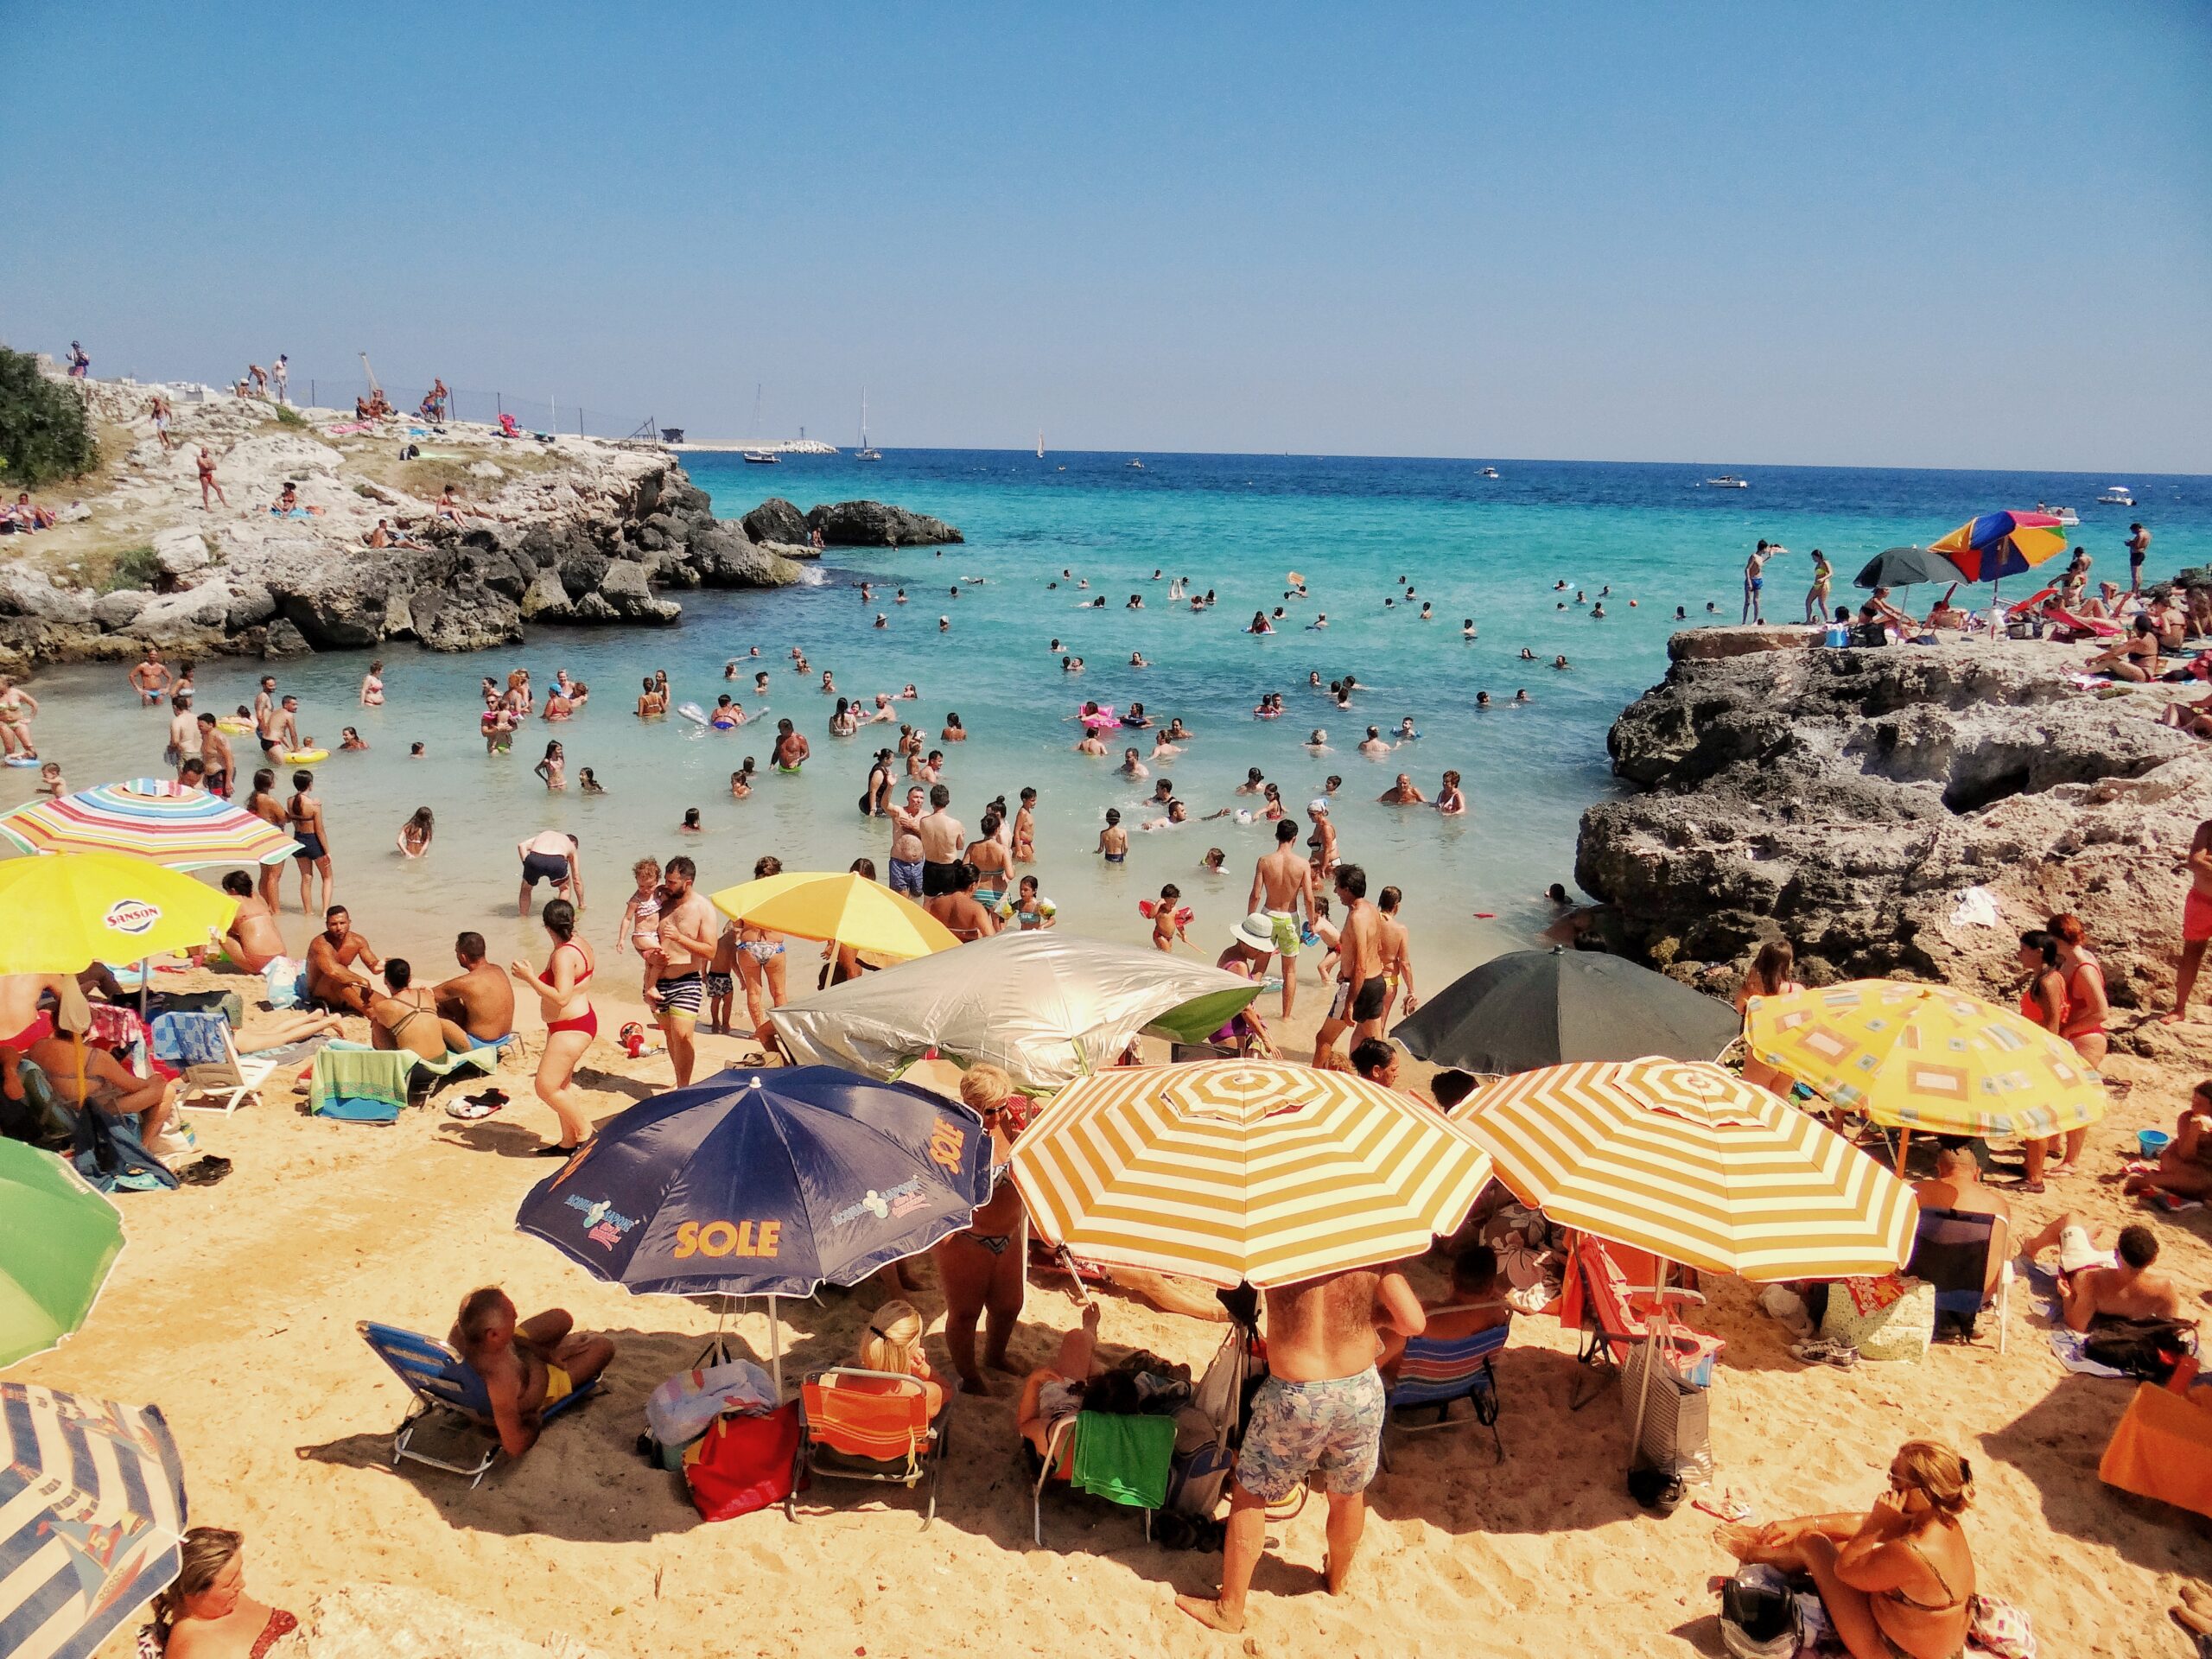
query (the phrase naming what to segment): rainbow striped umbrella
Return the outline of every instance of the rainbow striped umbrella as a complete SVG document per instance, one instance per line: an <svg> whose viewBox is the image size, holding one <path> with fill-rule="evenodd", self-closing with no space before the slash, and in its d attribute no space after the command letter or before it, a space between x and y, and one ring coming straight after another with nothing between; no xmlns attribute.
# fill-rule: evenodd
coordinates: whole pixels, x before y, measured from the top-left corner
<svg viewBox="0 0 2212 1659"><path fill-rule="evenodd" d="M1022 1135L1013 1153L1012 1173L1040 1236L1090 1262L1179 1274L1220 1286L1275 1286L1415 1255L1459 1224L1492 1171L1490 1157L1466 1132L1413 1099L1354 1076L1282 1063L1233 1059L1173 1066L1114 1069L1072 1082Z"/></svg>
<svg viewBox="0 0 2212 1659"><path fill-rule="evenodd" d="M1907 1259L1917 1209L1910 1188L1821 1123L1774 1095L1711 1063L1651 1057L1628 1062L1577 1062L1518 1074L1478 1090L1452 1112L1493 1154L1500 1177L1522 1202L1542 1209L1552 1220L1684 1264L1764 1281L1890 1272Z"/></svg>
<svg viewBox="0 0 2212 1659"><path fill-rule="evenodd" d="M1746 1045L1754 1054L1844 1108L1864 1110L1878 1126L1941 1134L2043 1138L2087 1126L2104 1116L2107 1102L2100 1077L2066 1040L2013 1012L1948 987L1891 980L1860 980L1773 998L1753 998L1747 1006Z"/></svg>
<svg viewBox="0 0 2212 1659"><path fill-rule="evenodd" d="M143 779L85 790L65 797L28 804L0 817L0 835L29 853L109 852L140 856L176 869L278 862L291 856L298 845L289 833L207 791L185 789L167 780Z"/></svg>
<svg viewBox="0 0 2212 1659"><path fill-rule="evenodd" d="M1969 582L1996 582L2007 575L2021 574L2066 550L2066 531L2055 516L2038 512L1999 512L1981 515L1929 545L1929 551L1945 556Z"/></svg>

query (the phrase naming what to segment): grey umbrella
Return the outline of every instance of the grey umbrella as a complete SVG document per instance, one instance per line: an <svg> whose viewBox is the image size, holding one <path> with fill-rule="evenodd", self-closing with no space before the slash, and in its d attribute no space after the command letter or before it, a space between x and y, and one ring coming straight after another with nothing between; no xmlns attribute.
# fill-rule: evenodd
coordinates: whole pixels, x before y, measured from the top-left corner
<svg viewBox="0 0 2212 1659"><path fill-rule="evenodd" d="M1856 575L1855 585L1862 588L1894 588L1929 582L1958 582L1965 579L1961 569L1944 556L1918 545L1890 548L1877 556Z"/></svg>
<svg viewBox="0 0 2212 1659"><path fill-rule="evenodd" d="M1732 1007L1628 960L1599 951L1515 951L1492 959L1449 985L1391 1033L1417 1058L1480 1073L1506 1074L1565 1062L1631 1059L1654 1054L1682 1059L1712 1059L1727 1047L1741 1027Z"/></svg>

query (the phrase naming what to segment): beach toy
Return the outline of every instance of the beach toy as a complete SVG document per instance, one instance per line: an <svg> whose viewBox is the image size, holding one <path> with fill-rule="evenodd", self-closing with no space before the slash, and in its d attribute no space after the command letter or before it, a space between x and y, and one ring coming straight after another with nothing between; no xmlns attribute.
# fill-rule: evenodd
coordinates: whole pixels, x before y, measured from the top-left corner
<svg viewBox="0 0 2212 1659"><path fill-rule="evenodd" d="M639 1021L627 1021L620 1027L618 1040L626 1055L633 1059L640 1056L645 1043L645 1031Z"/></svg>
<svg viewBox="0 0 2212 1659"><path fill-rule="evenodd" d="M34 767L43 764L39 757L16 754L10 754L5 757L5 765L13 767Z"/></svg>
<svg viewBox="0 0 2212 1659"><path fill-rule="evenodd" d="M1082 722L1087 729L1100 730L1118 728L1122 722L1111 705L1103 705L1095 711L1082 716Z"/></svg>
<svg viewBox="0 0 2212 1659"><path fill-rule="evenodd" d="M696 703L688 702L679 706L677 711L680 715L698 724L704 725L709 723L708 717L705 713Z"/></svg>
<svg viewBox="0 0 2212 1659"><path fill-rule="evenodd" d="M311 748L286 753L283 758L284 763L290 765L309 765L321 762L328 758L328 751L320 748Z"/></svg>
<svg viewBox="0 0 2212 1659"><path fill-rule="evenodd" d="M2171 1135L2165 1131L2155 1129L2139 1130L2138 1141L2140 1155L2145 1159L2157 1160L2171 1142Z"/></svg>
<svg viewBox="0 0 2212 1659"><path fill-rule="evenodd" d="M249 734L256 729L251 719L238 716L219 716L216 724L219 729L227 734Z"/></svg>

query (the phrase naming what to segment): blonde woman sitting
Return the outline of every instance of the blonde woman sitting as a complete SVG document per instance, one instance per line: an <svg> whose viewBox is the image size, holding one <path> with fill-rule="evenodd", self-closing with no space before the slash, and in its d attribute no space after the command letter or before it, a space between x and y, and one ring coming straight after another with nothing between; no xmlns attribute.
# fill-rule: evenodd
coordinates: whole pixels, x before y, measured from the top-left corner
<svg viewBox="0 0 2212 1659"><path fill-rule="evenodd" d="M919 1312L909 1302L895 1300L883 1303L875 1311L859 1344L857 1363L863 1369L916 1378L922 1382L928 1416L934 1420L945 1402L945 1389L937 1381L921 1346L925 1325Z"/></svg>

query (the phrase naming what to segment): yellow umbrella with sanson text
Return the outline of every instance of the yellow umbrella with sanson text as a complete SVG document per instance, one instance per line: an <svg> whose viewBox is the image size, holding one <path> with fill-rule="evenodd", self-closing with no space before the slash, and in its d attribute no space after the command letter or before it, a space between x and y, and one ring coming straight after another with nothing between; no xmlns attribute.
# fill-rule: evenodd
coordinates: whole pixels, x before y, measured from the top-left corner
<svg viewBox="0 0 2212 1659"><path fill-rule="evenodd" d="M836 943L877 957L904 961L954 947L961 941L944 925L908 898L858 874L789 872L753 880L711 894L711 903L734 919L800 938Z"/></svg>
<svg viewBox="0 0 2212 1659"><path fill-rule="evenodd" d="M1516 1074L1474 1092L1452 1112L1493 1154L1500 1177L1522 1202L1542 1210L1551 1220L1688 1266L1764 1281L1890 1272L1907 1259L1917 1209L1910 1188L1817 1120L1716 1065L1653 1057L1630 1062L1574 1062Z"/></svg>
<svg viewBox="0 0 2212 1659"><path fill-rule="evenodd" d="M1770 998L1753 998L1747 1006L1746 1043L1751 1052L1841 1107L1863 1110L1876 1125L1928 1133L2037 1139L2085 1127L2103 1116L2107 1103L2101 1077L2067 1041L2011 1010L1944 986L1889 980L1861 980Z"/></svg>
<svg viewBox="0 0 2212 1659"><path fill-rule="evenodd" d="M106 853L62 853L0 860L0 973L52 974L79 972L96 960L125 963L207 945L228 926L238 906L236 898L147 859Z"/></svg>
<svg viewBox="0 0 2212 1659"><path fill-rule="evenodd" d="M1491 1156L1463 1129L1411 1098L1350 1074L1275 1062L1233 1059L1160 1067L1117 1068L1080 1078L1065 1088L1023 1134L1014 1150L1011 1172L1040 1236L1090 1262L1183 1274L1219 1286L1287 1284L1415 1255L1459 1224L1491 1173Z"/></svg>

